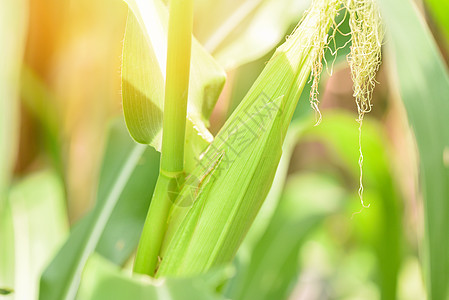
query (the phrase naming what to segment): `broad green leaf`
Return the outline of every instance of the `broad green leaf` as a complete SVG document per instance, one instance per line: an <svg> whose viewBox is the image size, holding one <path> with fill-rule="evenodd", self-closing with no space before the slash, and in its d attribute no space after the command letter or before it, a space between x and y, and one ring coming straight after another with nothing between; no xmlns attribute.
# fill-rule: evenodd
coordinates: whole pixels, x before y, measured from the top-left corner
<svg viewBox="0 0 449 300"><path fill-rule="evenodd" d="M370 120L369 116L364 121L362 129L362 149L364 157L363 171L364 199L371 206L360 211L361 207L360 201L357 196L349 203L348 208L349 213L361 213L353 215L351 225L358 236L358 241L362 244L367 244L374 250L377 260L377 275L383 299L396 299L398 274L402 258L401 254L402 244L402 209L400 193L392 175L390 164L390 158L388 154L389 146L381 132L380 125ZM358 125L355 121L355 116L341 112L327 112L320 125L312 128L305 133L305 139L320 142L326 146L332 157L336 157L339 163L347 169L352 177L354 192L356 192L360 176L358 162L359 155L358 144Z"/></svg>
<svg viewBox="0 0 449 300"><path fill-rule="evenodd" d="M311 2L307 0L300 1L292 0L220 0L216 1L198 0L195 4L195 21L194 32L207 51L213 54L217 61L227 69L235 68L239 66L262 57L266 54L284 38L287 31L290 27L299 21L303 12Z"/></svg>
<svg viewBox="0 0 449 300"><path fill-rule="evenodd" d="M96 251L118 264L124 264L136 247L149 204L158 173L159 159L158 153L150 147L136 144L130 139L123 122L119 122L112 125L101 172L96 206L81 222L74 227L68 240L43 274L41 281L40 299L50 300L73 299L76 295L81 274L84 265L90 254Z"/></svg>
<svg viewBox="0 0 449 300"><path fill-rule="evenodd" d="M128 129L131 135L137 142L150 145L160 152L162 132L162 117L163 113L167 40L166 42L168 16L165 6L158 0L126 0L129 6L128 18L123 48L122 81L123 109ZM214 139L207 129L210 115L225 82L225 73L214 60L201 46L197 41L193 40L192 49L188 113L187 123L188 141L193 140L189 145L196 146L200 141L199 134L204 141L201 150Z"/></svg>
<svg viewBox="0 0 449 300"><path fill-rule="evenodd" d="M47 171L30 175L12 187L9 199L10 216L6 218L10 220L9 227L11 237L10 244L1 244L6 247L6 252L2 252L2 259L11 259L14 264L15 281L14 286L14 298L18 300L23 299L37 299L40 273L64 240L68 232L68 223L65 204L64 187L58 176L51 172ZM13 253L9 252L12 247Z"/></svg>
<svg viewBox="0 0 449 300"><path fill-rule="evenodd" d="M214 291L214 284L204 278L206 276L191 278L154 280L147 276L136 274L131 277L123 272L115 265L98 255L94 255L89 258L84 269L79 294L77 299L84 300L116 300L123 299L144 300L148 299L157 300L183 300L187 299L210 300L224 299ZM218 278L216 274L207 274L210 278L223 280L225 275L220 273ZM221 273L224 271L216 271Z"/></svg>
<svg viewBox="0 0 449 300"><path fill-rule="evenodd" d="M323 221L325 216L337 210L341 205L345 195L344 189L334 180L321 176L309 174L294 177L288 181L285 192L264 234L255 246L254 250L249 254L250 261L245 274L240 283L237 283L239 288L231 292L230 297L234 299L287 299L299 274L299 250L308 234Z"/></svg>
<svg viewBox="0 0 449 300"><path fill-rule="evenodd" d="M449 227L449 131L448 123L449 109L449 74L427 26L423 21L424 19L409 0L401 0L393 1L381 0L379 3L387 26L389 53L393 65L392 69L398 84L399 92L407 112L409 121L415 135L420 157L420 179L425 211L425 265L429 299L449 299L449 241L447 234Z"/></svg>
<svg viewBox="0 0 449 300"><path fill-rule="evenodd" d="M300 94L305 83L308 79L313 62L313 51L310 45L310 38L316 34L315 28L320 25L329 28L337 8L334 2L323 1L313 5L303 22L287 42L278 49L243 101L228 120L204 155L198 167L190 174L173 207L166 237L166 253L162 253L162 259L157 276L189 275L203 272L214 266L229 262L234 256L243 238L251 225L271 186L281 155L283 142Z"/></svg>

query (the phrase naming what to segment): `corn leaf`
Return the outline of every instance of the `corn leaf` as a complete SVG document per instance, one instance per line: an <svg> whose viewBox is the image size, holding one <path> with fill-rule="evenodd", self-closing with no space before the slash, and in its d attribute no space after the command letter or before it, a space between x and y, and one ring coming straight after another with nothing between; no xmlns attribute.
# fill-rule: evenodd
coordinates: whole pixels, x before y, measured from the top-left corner
<svg viewBox="0 0 449 300"><path fill-rule="evenodd" d="M449 299L449 240L447 236L449 229L449 137L448 117L449 113L449 74L428 28L412 3L406 0L390 1L379 1L385 21L387 25L389 53L394 64L392 70L397 77L399 92L407 112L409 121L415 135L420 157L420 178L425 211L425 234L426 238L425 255L425 265L429 299Z"/></svg>
<svg viewBox="0 0 449 300"><path fill-rule="evenodd" d="M274 48L285 36L287 30L299 20L303 12L311 2L309 1L281 0L252 0L248 1L234 0L222 0L216 1L200 0L195 2L195 21L194 32L204 46L217 60L223 66L227 69L231 69L260 58Z"/></svg>
<svg viewBox="0 0 449 300"><path fill-rule="evenodd" d="M54 97L55 97L39 76L28 65L24 64L21 71L21 100L27 111L31 113L37 122L42 135L47 152L50 156L55 169L57 170L61 177L64 176L64 166L61 152L63 147L62 146L60 129L60 114L57 113L56 107L48 103L56 103Z"/></svg>
<svg viewBox="0 0 449 300"><path fill-rule="evenodd" d="M123 121L112 125L101 172L96 206L81 222L74 227L69 238L43 274L41 280L40 299L75 299L82 270L90 254L96 251L118 264L123 264L135 250L144 221L158 173L159 159L158 153L152 148L137 144L130 140Z"/></svg>
<svg viewBox="0 0 449 300"><path fill-rule="evenodd" d="M122 82L123 108L127 126L131 135L137 142L150 145L160 152L162 133L162 121L164 96L167 38L168 15L165 6L158 0L126 0L129 6L128 18L123 49ZM210 115L225 82L225 73L208 53L207 53L195 39L192 44L191 73L190 77L187 129L187 145L193 147L190 153L197 153L204 149L213 138L207 129ZM198 136L202 137L203 143L198 145L202 141Z"/></svg>
<svg viewBox="0 0 449 300"><path fill-rule="evenodd" d="M214 291L215 287L228 276L226 270L219 270L214 272L210 272L205 276L191 278L155 280L143 275L133 275L133 277L128 276L117 267L98 255L93 255L89 259L84 270L78 299L87 300L133 299L136 300L142 299L165 300L183 300L187 299L210 300L214 300L225 299Z"/></svg>
<svg viewBox="0 0 449 300"><path fill-rule="evenodd" d="M51 172L47 171L30 175L12 187L9 200L11 233L10 244L1 244L6 247L6 252L2 252L2 259L11 259L14 264L15 281L13 289L15 299L37 299L39 280L40 275L48 261L61 245L68 232L68 221L66 215L64 188L58 176ZM8 253L9 246L13 249L13 253Z"/></svg>

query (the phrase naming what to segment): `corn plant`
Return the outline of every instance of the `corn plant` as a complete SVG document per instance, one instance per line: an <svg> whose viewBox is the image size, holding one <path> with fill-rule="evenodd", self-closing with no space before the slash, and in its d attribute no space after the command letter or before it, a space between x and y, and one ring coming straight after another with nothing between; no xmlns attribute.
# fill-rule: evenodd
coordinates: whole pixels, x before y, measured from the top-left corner
<svg viewBox="0 0 449 300"><path fill-rule="evenodd" d="M315 259L304 260L297 254L312 249L323 257L338 256L339 246L351 252L341 260L328 264L342 270L322 276L321 297L345 299L365 294L367 299L396 299L404 296L401 272L407 262L402 249L406 243L403 212L406 201L390 166L389 143L382 133L382 125L370 120L368 113L377 108L374 98L377 76L383 61L394 94L401 98L416 142L419 158L419 184L424 206L424 230L422 266L427 299L449 299L449 243L446 236L449 229L449 132L446 125L449 112L449 75L436 44L418 9L408 0L314 0L300 6L298 1L285 0L237 1L211 3L201 0L124 0L122 4L127 13L121 60L121 86L122 110L120 120L110 121L94 208L75 225L66 239L68 223L65 216L64 167L56 116L47 117L42 100L50 97L46 86L28 65L21 66L25 34L25 1L0 4L0 11L14 13L1 18L0 40L5 43L0 82L1 98L16 99L20 89L24 107L32 112L50 142L47 151L53 154L53 171L40 172L13 184L13 157L18 145L14 133L18 124L18 101L2 102L2 149L0 176L0 239L2 247L0 273L0 295L17 299L284 299L301 295L301 279ZM239 100L215 134L209 129L221 97L228 92L226 82L235 70L267 53L278 42L282 42L262 62L263 67L243 98ZM324 81L343 60L348 63L356 118L340 112L320 111ZM330 152L328 160L338 165L330 174L303 171L291 174L296 144L319 143ZM377 294L341 282L347 276L376 282ZM438 11L438 2L428 0L444 35L449 31ZM365 261L370 275L349 271L353 262ZM281 36L290 27L291 32L284 42L269 35L275 23ZM335 237L333 231L340 226L354 228L347 237ZM34 263L25 249L31 244L43 245L30 249L43 257ZM364 250L350 251L352 243L371 250L370 259L363 260ZM12 40L6 26L14 20L19 39ZM258 26L268 38L258 40L253 33ZM328 247L328 256L315 251L320 243ZM343 173L350 185L335 179L334 173ZM221 11L226 17L211 18L207 12ZM27 230L38 234L28 239ZM28 200L34 198L38 209ZM229 12L224 7L238 7ZM48 212L45 222L40 218Z"/></svg>

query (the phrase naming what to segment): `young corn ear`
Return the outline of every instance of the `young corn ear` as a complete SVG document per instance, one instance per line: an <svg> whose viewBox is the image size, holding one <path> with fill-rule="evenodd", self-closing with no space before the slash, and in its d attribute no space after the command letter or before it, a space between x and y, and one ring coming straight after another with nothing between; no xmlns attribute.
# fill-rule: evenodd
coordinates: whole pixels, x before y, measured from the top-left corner
<svg viewBox="0 0 449 300"><path fill-rule="evenodd" d="M271 186L281 155L283 141L301 92L317 59L321 59L321 54L327 43L314 43L315 40L327 42L327 33L340 7L339 0L315 0L299 26L283 45L278 48L253 86L205 152L198 166L188 177L172 208L168 226L162 248L159 268L155 277L168 276L185 276L203 272L214 266L231 261L263 202Z"/></svg>

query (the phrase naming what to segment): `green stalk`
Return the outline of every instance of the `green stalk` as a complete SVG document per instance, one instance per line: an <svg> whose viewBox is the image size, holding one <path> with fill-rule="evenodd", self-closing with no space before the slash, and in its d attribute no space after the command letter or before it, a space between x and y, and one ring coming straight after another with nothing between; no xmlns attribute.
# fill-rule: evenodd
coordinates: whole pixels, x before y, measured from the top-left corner
<svg viewBox="0 0 449 300"><path fill-rule="evenodd" d="M190 66L191 46L193 19L193 0L173 0L170 2L167 53L167 68L165 88L165 94L160 172L137 251L134 267L134 272L143 274L154 275L157 266L160 249L166 231L168 214L184 179L184 147Z"/></svg>

